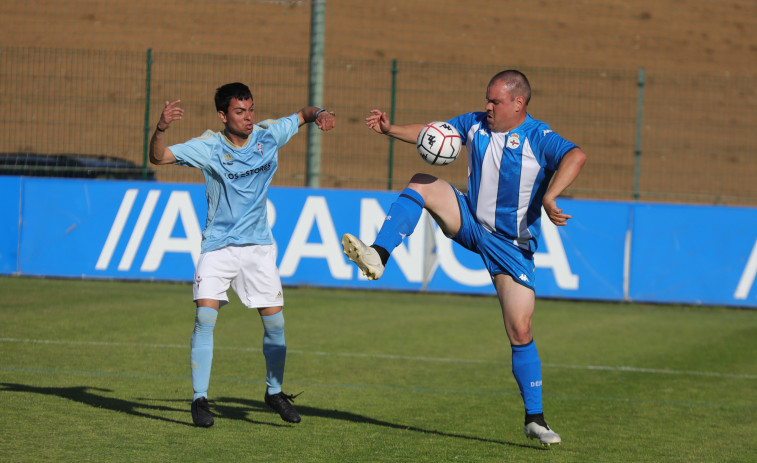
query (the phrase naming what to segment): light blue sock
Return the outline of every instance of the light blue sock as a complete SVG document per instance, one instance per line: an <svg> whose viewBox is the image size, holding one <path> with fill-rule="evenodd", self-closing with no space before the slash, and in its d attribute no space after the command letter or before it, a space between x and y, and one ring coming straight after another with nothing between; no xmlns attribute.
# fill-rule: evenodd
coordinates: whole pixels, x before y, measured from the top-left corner
<svg viewBox="0 0 757 463"><path fill-rule="evenodd" d="M263 352L266 362L266 366L267 372L266 376L267 392L271 395L281 392L284 374L286 354L286 345L284 331L284 319L283 310L276 314L268 316L261 316L264 329L263 346Z"/></svg>
<svg viewBox="0 0 757 463"><path fill-rule="evenodd" d="M190 359L193 389L194 391L193 401L201 397L207 398L213 353L213 332L219 312L209 307L198 307L196 312L195 325L190 344L191 348Z"/></svg>
<svg viewBox="0 0 757 463"><path fill-rule="evenodd" d="M533 340L525 345L518 346L512 345L512 372L517 382L525 405L526 413L531 414L543 413L542 396L542 389L541 366L540 360L537 349Z"/></svg>
<svg viewBox="0 0 757 463"><path fill-rule="evenodd" d="M374 244L387 250L389 253L400 244L405 237L412 234L421 216L425 204L421 194L410 188L405 188L397 199L391 206L387 216L374 242Z"/></svg>

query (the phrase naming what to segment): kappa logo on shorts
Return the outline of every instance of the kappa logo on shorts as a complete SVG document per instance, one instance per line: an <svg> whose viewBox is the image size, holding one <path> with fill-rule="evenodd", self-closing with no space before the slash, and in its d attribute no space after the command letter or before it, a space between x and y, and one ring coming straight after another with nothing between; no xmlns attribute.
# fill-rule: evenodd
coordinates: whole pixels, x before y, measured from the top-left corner
<svg viewBox="0 0 757 463"><path fill-rule="evenodd" d="M527 282L529 281L528 277L524 274L521 274L519 277L520 280Z"/></svg>

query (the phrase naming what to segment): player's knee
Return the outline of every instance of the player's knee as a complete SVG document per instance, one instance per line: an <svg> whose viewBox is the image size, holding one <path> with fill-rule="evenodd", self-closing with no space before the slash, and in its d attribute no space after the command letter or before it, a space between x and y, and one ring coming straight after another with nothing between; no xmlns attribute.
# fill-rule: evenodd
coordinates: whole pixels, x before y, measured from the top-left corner
<svg viewBox="0 0 757 463"><path fill-rule="evenodd" d="M429 174L421 173L415 173L408 184L408 187L418 192L423 195L426 191L438 178Z"/></svg>
<svg viewBox="0 0 757 463"><path fill-rule="evenodd" d="M530 343L532 339L532 334L530 326L522 325L512 325L508 331L509 336L511 344L516 345L524 345Z"/></svg>

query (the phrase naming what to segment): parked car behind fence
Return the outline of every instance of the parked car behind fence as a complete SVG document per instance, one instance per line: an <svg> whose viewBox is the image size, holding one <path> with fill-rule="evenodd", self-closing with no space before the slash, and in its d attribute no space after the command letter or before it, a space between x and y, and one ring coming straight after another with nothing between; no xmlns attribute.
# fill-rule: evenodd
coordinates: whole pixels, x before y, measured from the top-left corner
<svg viewBox="0 0 757 463"><path fill-rule="evenodd" d="M140 166L130 161L115 157L102 155L96 156L61 154L7 153L0 153L0 175L79 178L98 179L146 180L155 181L155 172L149 167Z"/></svg>

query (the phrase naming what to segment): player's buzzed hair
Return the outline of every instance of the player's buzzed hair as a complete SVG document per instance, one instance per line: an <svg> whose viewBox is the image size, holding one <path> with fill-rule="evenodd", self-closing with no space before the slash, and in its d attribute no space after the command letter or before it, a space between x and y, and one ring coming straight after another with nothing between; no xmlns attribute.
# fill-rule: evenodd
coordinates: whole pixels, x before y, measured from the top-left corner
<svg viewBox="0 0 757 463"><path fill-rule="evenodd" d="M529 102L531 97L531 89L529 81L522 72L515 70L506 70L500 72L494 76L493 76L488 85L489 87L496 82L500 81L504 82L508 90L513 97L522 96L526 99L526 106Z"/></svg>
<svg viewBox="0 0 757 463"><path fill-rule="evenodd" d="M237 82L233 83L229 83L217 88L215 95L215 102L216 110L226 113L232 99L244 100L253 98L250 89L244 84Z"/></svg>

